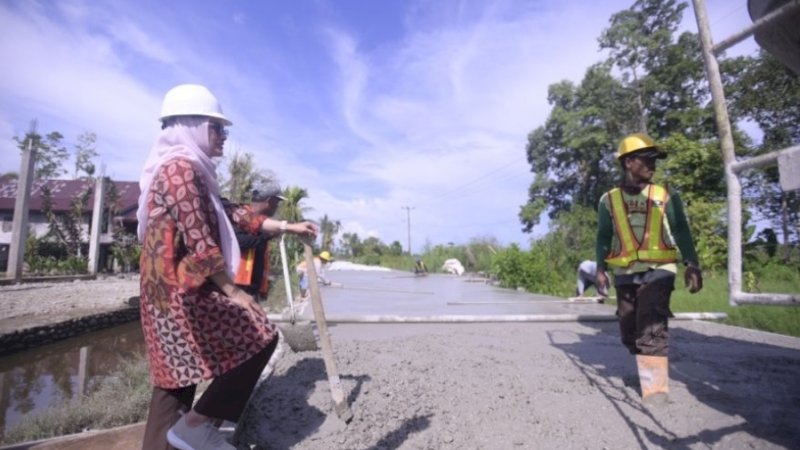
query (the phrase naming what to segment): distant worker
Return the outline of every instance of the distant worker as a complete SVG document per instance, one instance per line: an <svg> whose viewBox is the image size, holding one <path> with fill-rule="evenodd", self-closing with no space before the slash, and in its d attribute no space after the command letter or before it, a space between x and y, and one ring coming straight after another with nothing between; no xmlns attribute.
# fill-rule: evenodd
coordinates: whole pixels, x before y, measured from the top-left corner
<svg viewBox="0 0 800 450"><path fill-rule="evenodd" d="M314 268L316 272L318 281L324 285L330 285L331 283L324 275L324 267L333 259L329 251L323 251L316 257L314 257ZM309 285L306 260L302 260L296 267L296 271L299 277L300 298L303 300L307 299L309 295Z"/></svg>
<svg viewBox="0 0 800 450"><path fill-rule="evenodd" d="M599 202L596 256L598 261L596 283L600 289L607 290L609 281L606 272L607 266L613 267L618 304L617 312L622 342L636 358L643 402L647 406L667 403L668 398L668 319L671 315L669 308L677 270L677 261L686 263L685 282L691 294L702 290L703 280L690 230L679 195L665 185L652 184L651 180L656 169L656 160L666 158L666 153L646 134L633 134L623 139L618 147L617 158L624 172L623 184L603 194ZM682 257L679 261L677 249Z"/></svg>
<svg viewBox="0 0 800 450"><path fill-rule="evenodd" d="M577 282L576 295L582 297L587 289L595 285L597 272L597 262L590 260L581 261L577 271ZM602 297L607 297L607 291L601 289L597 289L597 294Z"/></svg>
<svg viewBox="0 0 800 450"><path fill-rule="evenodd" d="M418 275L423 274L427 274L428 270L424 262L419 258L415 259L414 273Z"/></svg>

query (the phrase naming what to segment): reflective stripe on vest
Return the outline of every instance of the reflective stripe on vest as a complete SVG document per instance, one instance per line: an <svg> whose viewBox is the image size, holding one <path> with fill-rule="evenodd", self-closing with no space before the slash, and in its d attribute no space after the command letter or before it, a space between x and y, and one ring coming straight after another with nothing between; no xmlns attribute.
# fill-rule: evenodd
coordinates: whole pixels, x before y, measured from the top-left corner
<svg viewBox="0 0 800 450"><path fill-rule="evenodd" d="M254 267L256 254L256 248L251 248L241 252L241 257L239 267L234 282L235 284L245 286L251 286L253 282ZM269 252L268 247L265 249L263 273L260 284L258 288L259 293L264 294L268 293L269 283Z"/></svg>
<svg viewBox="0 0 800 450"><path fill-rule="evenodd" d="M241 257L238 271L234 280L235 284L249 286L251 282L252 278L255 260L255 248L251 248L246 250L241 251Z"/></svg>
<svg viewBox="0 0 800 450"><path fill-rule="evenodd" d="M677 262L677 252L675 248L666 244L663 238L666 203L668 199L668 190L662 186L651 184L648 189L647 208L647 214L644 232L641 242L637 240L629 221L627 208L620 188L615 188L608 192L609 203L611 207L611 214L620 247L617 252L612 251L605 260L607 264L618 267L628 267L636 261L664 263Z"/></svg>

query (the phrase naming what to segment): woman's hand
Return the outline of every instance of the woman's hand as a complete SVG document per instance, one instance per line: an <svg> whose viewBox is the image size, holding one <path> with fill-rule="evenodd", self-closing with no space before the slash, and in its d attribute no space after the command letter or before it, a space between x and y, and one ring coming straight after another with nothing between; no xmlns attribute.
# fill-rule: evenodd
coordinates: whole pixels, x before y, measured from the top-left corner
<svg viewBox="0 0 800 450"><path fill-rule="evenodd" d="M254 297L241 289L237 288L232 292L228 296L232 302L240 306L255 316L262 316L264 312L260 305L255 301Z"/></svg>
<svg viewBox="0 0 800 450"><path fill-rule="evenodd" d="M210 278L232 302L240 306L250 313L257 317L263 316L265 314L263 310L253 297L243 290L236 286L226 272L222 271L211 276Z"/></svg>

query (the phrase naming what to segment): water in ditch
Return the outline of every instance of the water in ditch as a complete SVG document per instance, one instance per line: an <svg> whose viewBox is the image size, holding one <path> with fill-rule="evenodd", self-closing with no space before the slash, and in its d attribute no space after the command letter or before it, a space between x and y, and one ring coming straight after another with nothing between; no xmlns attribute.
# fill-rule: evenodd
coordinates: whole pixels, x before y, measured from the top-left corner
<svg viewBox="0 0 800 450"><path fill-rule="evenodd" d="M13 354L0 358L0 430L3 434L19 423L23 416L38 412L48 407L70 401L92 390L115 370L123 359L143 354L144 348L141 326L139 321L90 333L37 348Z"/></svg>

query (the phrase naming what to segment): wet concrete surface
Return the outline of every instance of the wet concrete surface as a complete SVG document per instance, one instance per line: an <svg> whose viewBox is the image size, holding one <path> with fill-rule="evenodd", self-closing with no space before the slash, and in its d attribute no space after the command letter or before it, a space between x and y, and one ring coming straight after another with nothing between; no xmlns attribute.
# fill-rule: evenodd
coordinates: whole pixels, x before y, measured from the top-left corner
<svg viewBox="0 0 800 450"><path fill-rule="evenodd" d="M452 275L434 274L418 277L406 272L394 271L381 272L375 271L331 271L325 274L335 285L320 287L326 316L349 315L388 315L411 316L446 315L494 315L573 314L614 314L614 308L595 303L570 302L563 298L519 291L497 287L486 283L483 279L466 276L457 277ZM311 307L304 309L304 314L311 319Z"/></svg>

